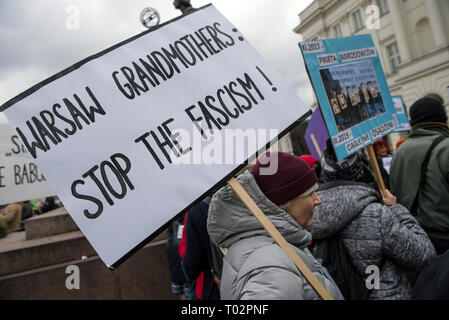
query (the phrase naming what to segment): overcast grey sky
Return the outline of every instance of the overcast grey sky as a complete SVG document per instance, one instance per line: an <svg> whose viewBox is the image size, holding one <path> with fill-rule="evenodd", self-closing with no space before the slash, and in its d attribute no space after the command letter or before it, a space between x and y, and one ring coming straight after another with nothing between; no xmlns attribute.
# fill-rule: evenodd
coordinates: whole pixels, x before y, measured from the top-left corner
<svg viewBox="0 0 449 320"><path fill-rule="evenodd" d="M0 0L0 105L37 83L87 57L141 32L147 30L140 23L139 15L144 7L155 7L161 15L161 22L165 22L182 14L179 10L174 9L172 0L57 0ZM191 0L193 7L199 7L212 2L219 11L245 35L248 40L264 58L276 68L292 85L303 100L309 105L313 103L314 97L303 63L297 43L301 40L300 36L292 31L299 22L298 13L313 1L311 0L220 0L213 1ZM79 28L67 29L67 22L74 22L75 9L79 12ZM0 124L8 121L0 112Z"/></svg>

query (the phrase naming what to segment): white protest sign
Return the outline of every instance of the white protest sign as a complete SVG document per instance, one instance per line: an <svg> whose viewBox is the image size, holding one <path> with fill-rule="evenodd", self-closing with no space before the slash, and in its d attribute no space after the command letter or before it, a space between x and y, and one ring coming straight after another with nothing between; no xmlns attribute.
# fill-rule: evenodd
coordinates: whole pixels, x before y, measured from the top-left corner
<svg viewBox="0 0 449 320"><path fill-rule="evenodd" d="M390 174L390 170L391 162L393 157L389 156L387 157L382 157L382 163L384 168L388 174Z"/></svg>
<svg viewBox="0 0 449 320"><path fill-rule="evenodd" d="M2 106L6 116L22 137L30 153L80 229L107 266L115 267L159 232L176 215L183 212L230 176L242 162L307 113L307 108L292 88L254 49L234 26L212 6L208 5L136 36L80 62L32 88Z"/></svg>
<svg viewBox="0 0 449 320"><path fill-rule="evenodd" d="M5 204L23 201L55 195L55 193L51 188L43 175L38 169L32 158L27 154L26 150L17 134L9 124L0 124L0 204Z"/></svg>

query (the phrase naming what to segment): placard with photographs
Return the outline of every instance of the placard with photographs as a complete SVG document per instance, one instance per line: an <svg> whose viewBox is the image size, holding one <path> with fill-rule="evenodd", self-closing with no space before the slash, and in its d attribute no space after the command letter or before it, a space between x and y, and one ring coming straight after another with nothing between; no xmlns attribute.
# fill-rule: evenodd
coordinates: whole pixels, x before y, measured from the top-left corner
<svg viewBox="0 0 449 320"><path fill-rule="evenodd" d="M301 42L299 45L325 122L339 161L395 130L398 125L394 117L395 109L377 51L370 34L357 36Z"/></svg>
<svg viewBox="0 0 449 320"><path fill-rule="evenodd" d="M396 123L397 127L394 131L396 132L409 131L411 130L411 128L406 110L402 97L403 96L392 96L393 101L395 108L395 114L393 115Z"/></svg>

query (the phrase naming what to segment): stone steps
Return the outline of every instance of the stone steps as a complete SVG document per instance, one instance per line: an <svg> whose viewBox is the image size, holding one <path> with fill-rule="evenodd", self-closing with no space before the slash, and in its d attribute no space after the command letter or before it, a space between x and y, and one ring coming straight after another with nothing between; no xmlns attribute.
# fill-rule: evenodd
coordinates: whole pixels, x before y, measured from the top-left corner
<svg viewBox="0 0 449 320"><path fill-rule="evenodd" d="M51 212L25 220L25 231L11 233L7 237L0 239L0 299L179 299L171 293L170 274L165 249L167 236L166 231L162 233L120 265L116 270L109 270L101 260L87 240L74 223L64 208L60 208ZM80 290L70 290L65 287L66 279L71 275L65 273L67 265L78 265L80 272Z"/></svg>
<svg viewBox="0 0 449 320"><path fill-rule="evenodd" d="M4 241L0 241L0 276L7 274L16 273L69 261L81 259L82 256L90 257L96 255L93 249L80 231L76 231L38 239L26 240L25 232L16 232L11 234L6 238L1 240L8 239L7 246Z"/></svg>
<svg viewBox="0 0 449 320"><path fill-rule="evenodd" d="M68 213L64 207L54 210L41 215L35 216L24 221L25 228L26 232L26 239L29 240L36 239L69 232L79 230L77 226L73 221Z"/></svg>
<svg viewBox="0 0 449 320"><path fill-rule="evenodd" d="M97 255L83 260L75 260L34 269L23 272L0 276L0 300L13 299L21 299L26 300L33 299L56 299L60 300L73 299L91 300L102 299L162 299L167 300L179 298L171 294L170 279L167 260L165 254L165 240L150 243L141 249L115 270L109 270ZM66 280L72 273L66 273L67 265L75 265L79 268L80 282L80 288L69 290L66 286Z"/></svg>

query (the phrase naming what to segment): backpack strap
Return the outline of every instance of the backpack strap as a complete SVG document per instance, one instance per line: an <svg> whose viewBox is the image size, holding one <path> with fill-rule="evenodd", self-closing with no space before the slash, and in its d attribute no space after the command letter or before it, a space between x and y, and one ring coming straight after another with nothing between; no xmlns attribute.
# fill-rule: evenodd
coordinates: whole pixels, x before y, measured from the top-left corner
<svg viewBox="0 0 449 320"><path fill-rule="evenodd" d="M426 154L423 162L421 168L420 180L418 185L418 189L413 203L411 209L411 211L412 215L417 216L417 210L418 200L421 188L424 186L426 175L427 168L429 163L431 154L435 147L447 137L444 136L439 136L433 141L428 150Z"/></svg>
<svg viewBox="0 0 449 320"><path fill-rule="evenodd" d="M209 241L210 246L209 249L209 254L207 258L208 258L209 266L213 275L216 275L220 280L221 278L222 271L223 265L223 254L218 247L213 244L212 241Z"/></svg>

